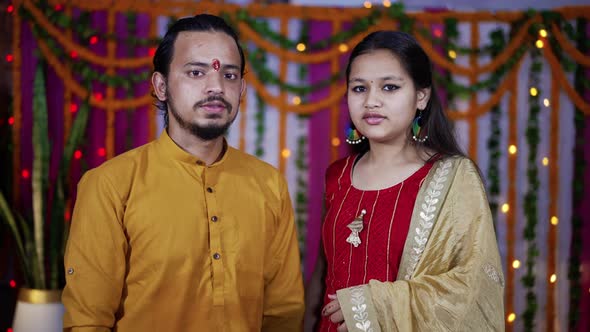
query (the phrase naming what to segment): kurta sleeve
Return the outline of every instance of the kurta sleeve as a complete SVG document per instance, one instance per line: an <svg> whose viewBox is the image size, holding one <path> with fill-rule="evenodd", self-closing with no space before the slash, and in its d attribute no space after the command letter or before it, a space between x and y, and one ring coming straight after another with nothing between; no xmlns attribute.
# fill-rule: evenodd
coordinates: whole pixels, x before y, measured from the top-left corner
<svg viewBox="0 0 590 332"><path fill-rule="evenodd" d="M349 331L369 331L368 327L374 327L373 331L437 331L504 331L504 317L503 296L504 284L497 244L488 202L477 170L471 161L465 159L461 161L455 177L452 183L438 219L418 264L410 279L391 282L383 282L372 280L368 284L341 290L337 293Z"/></svg>
<svg viewBox="0 0 590 332"><path fill-rule="evenodd" d="M276 234L271 241L270 253L272 257L271 274L265 286L263 323L262 330L268 332L273 331L302 331L304 304L304 295L299 250L293 211L289 194L285 180L281 176L279 181L280 203L280 213L278 221Z"/></svg>
<svg viewBox="0 0 590 332"><path fill-rule="evenodd" d="M126 268L127 243L122 224L124 204L121 198L106 175L91 170L80 180L65 256L66 282L62 297L66 312L64 318L64 331L78 332L111 331L120 305Z"/></svg>

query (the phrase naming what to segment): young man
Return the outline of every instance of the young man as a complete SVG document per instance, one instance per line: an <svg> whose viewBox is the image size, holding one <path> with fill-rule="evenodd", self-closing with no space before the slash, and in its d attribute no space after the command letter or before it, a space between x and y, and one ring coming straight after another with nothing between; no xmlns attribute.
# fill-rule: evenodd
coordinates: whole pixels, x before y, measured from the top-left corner
<svg viewBox="0 0 590 332"><path fill-rule="evenodd" d="M299 331L303 314L303 293L298 246L292 208L286 183L281 175L271 166L227 145L223 135L236 117L244 89L244 56L235 32L220 18L209 14L179 20L169 30L156 51L152 81L158 108L164 112L166 129L157 140L121 155L86 173L80 183L65 259L67 283L62 296L65 307L64 330L69 331Z"/></svg>

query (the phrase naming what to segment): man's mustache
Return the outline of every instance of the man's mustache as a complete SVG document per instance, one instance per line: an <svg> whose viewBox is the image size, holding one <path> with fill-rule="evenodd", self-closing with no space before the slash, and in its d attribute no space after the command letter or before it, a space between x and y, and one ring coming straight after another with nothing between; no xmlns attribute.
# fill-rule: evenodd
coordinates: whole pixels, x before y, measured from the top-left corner
<svg viewBox="0 0 590 332"><path fill-rule="evenodd" d="M195 108L201 107L208 103L213 102L219 102L223 103L228 112L231 112L232 108L232 105L222 97L220 96L210 96L196 103L194 108L197 109Z"/></svg>

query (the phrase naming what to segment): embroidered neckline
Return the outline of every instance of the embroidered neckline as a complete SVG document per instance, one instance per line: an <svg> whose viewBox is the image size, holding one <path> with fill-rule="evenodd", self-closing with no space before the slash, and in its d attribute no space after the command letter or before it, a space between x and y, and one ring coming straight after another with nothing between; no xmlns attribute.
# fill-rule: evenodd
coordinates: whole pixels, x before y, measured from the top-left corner
<svg viewBox="0 0 590 332"><path fill-rule="evenodd" d="M353 163L347 163L346 168L350 167L350 169L345 171L348 175L347 180L349 185L353 190L361 192L369 192L388 191L395 190L402 186L403 183L408 183L413 181L418 178L422 180L425 178L432 167L436 161L430 160L426 162L417 170L406 178L399 182L391 186L384 188L367 190L358 188L353 185L352 180L355 165L362 156L363 155L355 155L348 158L353 159Z"/></svg>

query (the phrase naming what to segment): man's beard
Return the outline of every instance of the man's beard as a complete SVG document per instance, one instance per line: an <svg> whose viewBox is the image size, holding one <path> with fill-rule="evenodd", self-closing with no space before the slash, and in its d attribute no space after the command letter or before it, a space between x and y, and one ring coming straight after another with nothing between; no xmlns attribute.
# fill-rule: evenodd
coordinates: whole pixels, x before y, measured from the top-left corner
<svg viewBox="0 0 590 332"><path fill-rule="evenodd" d="M168 107L172 115L181 128L186 130L194 136L206 141L214 140L221 136L226 134L233 121L233 119L226 122L226 123L219 125L214 124L208 125L202 125L189 122L182 118L182 117L176 109L170 95L168 97ZM209 102L217 101L221 102L225 105L227 112L231 114L232 105L220 96L212 96L196 103L193 107L193 111L197 112L199 107ZM209 114L207 118L212 119L218 118L221 116L217 114Z"/></svg>

